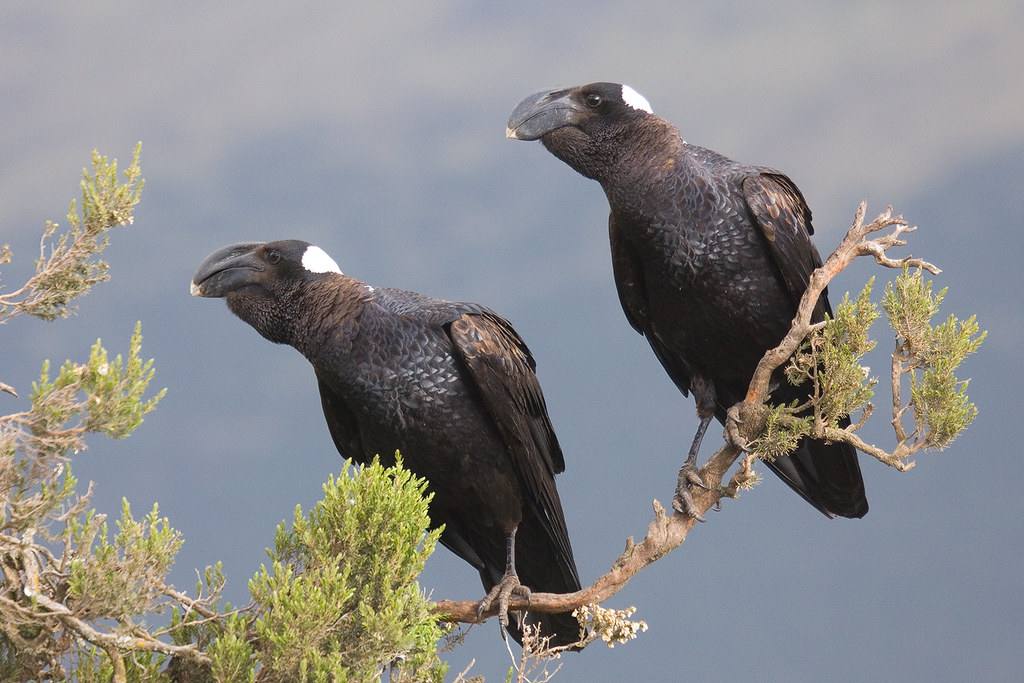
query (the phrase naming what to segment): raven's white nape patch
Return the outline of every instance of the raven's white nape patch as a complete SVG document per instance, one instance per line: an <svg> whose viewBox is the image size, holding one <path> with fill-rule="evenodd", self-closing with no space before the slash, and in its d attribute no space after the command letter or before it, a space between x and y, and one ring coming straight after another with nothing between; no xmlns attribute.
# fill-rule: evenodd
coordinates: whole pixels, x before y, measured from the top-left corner
<svg viewBox="0 0 1024 683"><path fill-rule="evenodd" d="M302 265L308 271L314 273L321 273L332 272L342 274L342 272L337 264L327 253L317 246L309 245L305 251L302 258Z"/></svg>
<svg viewBox="0 0 1024 683"><path fill-rule="evenodd" d="M641 95L634 89L627 85L622 85L622 99L625 104L637 110L641 110L649 113L653 113L651 106L647 99Z"/></svg>

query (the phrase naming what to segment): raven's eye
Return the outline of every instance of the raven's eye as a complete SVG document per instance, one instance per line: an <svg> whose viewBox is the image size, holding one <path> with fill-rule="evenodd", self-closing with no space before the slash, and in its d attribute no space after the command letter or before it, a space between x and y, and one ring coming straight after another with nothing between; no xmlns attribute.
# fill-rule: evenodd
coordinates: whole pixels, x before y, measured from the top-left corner
<svg viewBox="0 0 1024 683"><path fill-rule="evenodd" d="M585 96L585 102L588 107L593 108L599 107L602 102L602 99L600 95L595 93L590 93Z"/></svg>
<svg viewBox="0 0 1024 683"><path fill-rule="evenodd" d="M267 255L267 261L272 265L279 263L281 259L281 253L275 250L270 250Z"/></svg>

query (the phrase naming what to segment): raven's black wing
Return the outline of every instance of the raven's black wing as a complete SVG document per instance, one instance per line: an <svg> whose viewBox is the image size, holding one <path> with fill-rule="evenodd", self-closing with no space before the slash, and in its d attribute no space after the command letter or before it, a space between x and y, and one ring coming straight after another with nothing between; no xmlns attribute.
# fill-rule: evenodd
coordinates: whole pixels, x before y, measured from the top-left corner
<svg viewBox="0 0 1024 683"><path fill-rule="evenodd" d="M692 374L684 363L657 336L650 323L648 316L648 302L643 270L623 237L619 224L613 211L609 216L609 236L612 258L613 274L620 303L627 319L633 328L644 335L662 366L684 396L689 394Z"/></svg>
<svg viewBox="0 0 1024 683"><path fill-rule="evenodd" d="M323 412L333 441L337 449L342 456L360 464L368 463L372 455L365 452L360 435L358 425L354 416L340 396L332 390L329 384L317 372L317 377Z"/></svg>
<svg viewBox="0 0 1024 683"><path fill-rule="evenodd" d="M808 284L812 272L822 264L821 257L811 239L813 234L812 215L802 194L790 178L779 172L766 170L747 176L743 181L743 190L747 204L758 228L764 237L769 251L793 302L794 312ZM820 298L812 320L816 322L823 319L825 313L832 314L825 290Z"/></svg>
<svg viewBox="0 0 1024 683"><path fill-rule="evenodd" d="M548 416L543 395L535 373L535 362L527 347L508 322L495 314L488 312L479 314L465 314L453 321L448 328L457 355L466 368L501 436L531 502L537 506L541 519L548 521L551 540L558 545L567 565L572 565L572 555L560 502L554 482L554 475L565 470L564 458Z"/></svg>
<svg viewBox="0 0 1024 683"><path fill-rule="evenodd" d="M743 191L752 216L765 239L767 247L793 303L794 314L814 271L823 262L811 239L813 229L810 210L797 186L782 173L764 169L743 179ZM789 457L779 459L769 465L787 484L822 512L828 516L862 517L868 510L863 481L855 449L851 445L805 439ZM806 400L809 388L782 385L771 395L774 401ZM833 313L825 290L820 297L812 317L814 323ZM845 417L840 424L845 427L850 422Z"/></svg>
<svg viewBox="0 0 1024 683"><path fill-rule="evenodd" d="M548 416L543 395L535 373L535 362L525 344L507 321L491 311L464 313L449 324L448 331L457 356L464 366L470 383L475 387L506 446L506 450L522 482L525 508L516 538L518 572L524 584L538 590L563 593L579 590L580 586L560 500L553 477L565 468L564 458ZM578 640L578 623L569 614L531 615L531 620L541 621L543 632L554 636L552 643L568 644Z"/></svg>

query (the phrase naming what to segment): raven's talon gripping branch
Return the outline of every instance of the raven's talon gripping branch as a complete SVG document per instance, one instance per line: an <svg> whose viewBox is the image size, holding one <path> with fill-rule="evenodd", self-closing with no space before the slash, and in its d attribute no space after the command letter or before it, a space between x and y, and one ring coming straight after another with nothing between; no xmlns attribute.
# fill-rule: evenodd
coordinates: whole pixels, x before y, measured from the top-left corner
<svg viewBox="0 0 1024 683"><path fill-rule="evenodd" d="M528 587L521 584L516 573L510 572L505 574L501 581L493 586L486 596L479 603L477 609L477 621L482 620L483 616L493 605L496 599L498 607L498 618L502 628L503 637L509 623L508 611L510 599L514 596L521 597L529 601L531 597L531 591Z"/></svg>
<svg viewBox="0 0 1024 683"><path fill-rule="evenodd" d="M706 521L700 514L692 495L691 488L696 487L709 490L701 478L694 462L688 458L679 471L677 478L677 484L673 501L673 509L678 512L694 518L701 522Z"/></svg>
<svg viewBox="0 0 1024 683"><path fill-rule="evenodd" d="M699 522L706 522L705 518L700 514L692 495L688 489L684 488L681 490L677 490L673 500L673 508L676 512L686 515L695 519Z"/></svg>

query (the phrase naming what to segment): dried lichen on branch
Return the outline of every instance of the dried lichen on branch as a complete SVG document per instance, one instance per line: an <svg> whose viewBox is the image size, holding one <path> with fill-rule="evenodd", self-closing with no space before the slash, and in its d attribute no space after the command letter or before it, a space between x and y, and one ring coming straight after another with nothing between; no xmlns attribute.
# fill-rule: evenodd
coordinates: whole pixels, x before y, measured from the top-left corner
<svg viewBox="0 0 1024 683"><path fill-rule="evenodd" d="M864 222L866 204L860 203L852 225L838 247L812 275L788 333L776 347L765 352L752 377L745 400L729 409L726 427L727 442L699 471L709 490L694 490L695 507L699 515L757 481L752 465L759 458L775 458L791 450L802 435L849 443L859 450L902 472L914 466L906 458L924 448L943 448L968 426L977 411L966 395L966 383L952 373L966 356L977 350L984 338L973 316L962 322L951 316L938 327L930 324L944 292L931 296L931 282L923 283L921 272L941 273L932 263L909 256L897 259L887 256L887 249L906 245L904 235L915 230L889 207L868 224ZM858 360L875 345L866 332L879 313L870 299L871 282L854 301L846 296L833 319L812 324L814 307L828 284L858 256L870 256L883 267L903 270L894 284L887 287L883 306L897 335L892 371L893 419L897 444L891 453L863 441L856 433L871 414L874 381ZM587 587L570 594L533 593L529 601L516 597L509 609L554 612L588 609L614 596L638 572L682 544L697 520L679 513L669 515L655 499L654 516L643 539L636 544L631 537L611 568ZM809 417L796 416L809 406L768 406L769 391L781 368L791 382L814 381ZM475 601L441 600L435 607L441 619L472 624L478 620ZM839 419L859 409L862 418L847 428L837 427ZM743 451L749 452L725 486L724 477ZM915 428L907 435L901 421L911 410ZM909 381L912 398L902 403L900 386Z"/></svg>

